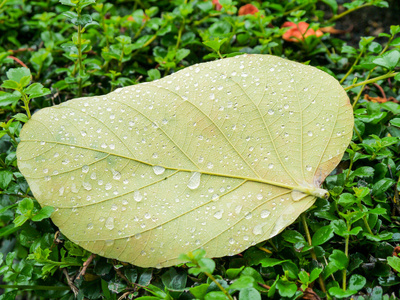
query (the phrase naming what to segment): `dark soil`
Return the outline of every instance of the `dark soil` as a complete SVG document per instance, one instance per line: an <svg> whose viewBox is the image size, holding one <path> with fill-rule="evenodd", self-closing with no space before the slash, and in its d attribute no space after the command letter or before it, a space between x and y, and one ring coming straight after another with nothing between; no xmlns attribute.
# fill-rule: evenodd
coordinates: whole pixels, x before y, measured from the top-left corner
<svg viewBox="0 0 400 300"><path fill-rule="evenodd" d="M373 36L378 37L379 34L384 32L389 34L391 25L400 25L400 0L388 0L390 8L379 8L374 6L363 8L344 17L338 20L335 28L351 31L343 35L338 35L338 37L346 41L349 45L357 47L361 37L366 36ZM384 38L379 38L375 41L384 43L388 39ZM341 5L339 5L339 13L345 11L345 8ZM342 2L348 2L347 0Z"/></svg>

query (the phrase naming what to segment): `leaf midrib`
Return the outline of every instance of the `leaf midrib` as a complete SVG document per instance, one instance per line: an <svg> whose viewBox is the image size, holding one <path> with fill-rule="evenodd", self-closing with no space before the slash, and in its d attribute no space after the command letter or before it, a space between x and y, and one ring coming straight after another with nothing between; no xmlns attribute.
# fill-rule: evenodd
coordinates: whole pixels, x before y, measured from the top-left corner
<svg viewBox="0 0 400 300"><path fill-rule="evenodd" d="M98 149L79 145L60 142L44 140L29 139L27 140L23 140L20 142L31 142L38 143L42 142L59 145L78 148L107 154L126 159L147 165L152 166L150 167L159 166L171 170L175 170L181 172L197 172L208 175L215 176L239 179L244 180L260 183L268 184L274 186L284 188L291 190L297 190L303 192L307 192L307 189L303 186L298 185L296 186L277 182L268 180L261 178L255 178L244 176L237 175L212 172L204 170L196 169L198 170L192 169L176 168L168 166L158 164L154 164L134 158L123 155L102 150ZM59 176L58 175L50 175L53 176Z"/></svg>

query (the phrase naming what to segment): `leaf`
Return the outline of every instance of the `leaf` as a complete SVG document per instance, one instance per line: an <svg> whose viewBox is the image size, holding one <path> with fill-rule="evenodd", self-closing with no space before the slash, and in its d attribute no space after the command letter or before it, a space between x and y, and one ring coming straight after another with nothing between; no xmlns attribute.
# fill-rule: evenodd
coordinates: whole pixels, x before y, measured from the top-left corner
<svg viewBox="0 0 400 300"><path fill-rule="evenodd" d="M328 225L320 228L315 232L312 238L312 245L315 246L322 245L334 236L334 230L332 226Z"/></svg>
<svg viewBox="0 0 400 300"><path fill-rule="evenodd" d="M60 105L39 110L23 127L17 152L19 169L26 178L33 193L42 206L54 206L52 220L69 239L91 252L144 267L169 266L179 262L178 255L203 248L209 258L236 254L279 233L315 202L316 197L326 197L327 192L319 188L324 179L338 164L352 136L353 120L352 109L345 91L333 77L315 68L268 55L243 55L189 67L162 79L116 90L108 95L71 100Z"/></svg>
<svg viewBox="0 0 400 300"><path fill-rule="evenodd" d="M54 208L50 206L45 206L35 215L32 218L33 221L37 222L50 217L54 210Z"/></svg>
<svg viewBox="0 0 400 300"><path fill-rule="evenodd" d="M255 288L251 287L249 288L245 288L240 290L239 296L239 300L261 300L261 296L259 292Z"/></svg>
<svg viewBox="0 0 400 300"><path fill-rule="evenodd" d="M335 249L331 255L329 256L329 260L340 270L342 270L346 268L348 266L349 260L345 253L339 250Z"/></svg>
<svg viewBox="0 0 400 300"><path fill-rule="evenodd" d="M366 282L366 278L362 276L357 274L353 274L350 278L349 280L349 284L348 289L350 290L354 290L358 291L362 289L365 286Z"/></svg>
<svg viewBox="0 0 400 300"><path fill-rule="evenodd" d="M394 256L392 257L387 257L387 261L390 266L395 270L398 272L400 272L400 258L398 257Z"/></svg>
<svg viewBox="0 0 400 300"><path fill-rule="evenodd" d="M329 290L329 294L339 299L351 297L350 296L355 294L358 292L355 290L344 290L338 287L331 287Z"/></svg>
<svg viewBox="0 0 400 300"><path fill-rule="evenodd" d="M399 62L400 58L400 52L397 50L392 50L383 54L379 57L373 60L373 63L386 68L390 70L392 70L396 67Z"/></svg>
<svg viewBox="0 0 400 300"><path fill-rule="evenodd" d="M13 68L8 70L6 74L8 79L15 82L20 83L23 78L24 80L24 77L31 77L31 74L29 69L24 67L19 67L21 68Z"/></svg>
<svg viewBox="0 0 400 300"><path fill-rule="evenodd" d="M8 170L0 170L0 188L3 190L7 189L8 185L9 185L13 177L13 175L12 171Z"/></svg>

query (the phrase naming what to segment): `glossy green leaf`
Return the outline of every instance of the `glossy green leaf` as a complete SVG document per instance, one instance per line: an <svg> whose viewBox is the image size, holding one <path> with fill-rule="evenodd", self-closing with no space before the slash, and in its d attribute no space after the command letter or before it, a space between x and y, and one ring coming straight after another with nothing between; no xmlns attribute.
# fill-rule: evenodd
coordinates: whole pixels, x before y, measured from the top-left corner
<svg viewBox="0 0 400 300"><path fill-rule="evenodd" d="M344 290L338 287L333 287L329 289L329 293L330 295L335 297L339 299L346 298L350 297L350 296L355 294L358 291L354 290Z"/></svg>
<svg viewBox="0 0 400 300"><path fill-rule="evenodd" d="M351 290L355 290L359 291L360 290L365 286L366 282L366 278L362 276L357 274L354 274L350 277L349 282L348 289Z"/></svg>
<svg viewBox="0 0 400 300"><path fill-rule="evenodd" d="M388 264L395 270L398 272L400 272L400 258L395 256L391 256L393 257L388 257L387 260Z"/></svg>
<svg viewBox="0 0 400 300"><path fill-rule="evenodd" d="M320 228L315 232L312 238L312 245L315 246L322 245L334 236L334 230L332 226L328 225Z"/></svg>
<svg viewBox="0 0 400 300"><path fill-rule="evenodd" d="M261 296L259 292L255 288L251 287L249 288L245 288L240 290L239 296L239 300L261 300Z"/></svg>
<svg viewBox="0 0 400 300"><path fill-rule="evenodd" d="M278 234L314 203L316 197L325 197L327 192L319 188L325 178L339 162L352 136L353 119L351 106L344 90L333 77L315 68L268 55L245 55L192 66L159 80L119 89L107 95L77 99L38 111L21 131L21 140L17 152L19 168L27 180L33 193L42 206L52 206L56 208L52 216L53 221L68 238L89 251L145 267L160 267L177 264L179 255L203 247L209 257L232 255Z"/></svg>

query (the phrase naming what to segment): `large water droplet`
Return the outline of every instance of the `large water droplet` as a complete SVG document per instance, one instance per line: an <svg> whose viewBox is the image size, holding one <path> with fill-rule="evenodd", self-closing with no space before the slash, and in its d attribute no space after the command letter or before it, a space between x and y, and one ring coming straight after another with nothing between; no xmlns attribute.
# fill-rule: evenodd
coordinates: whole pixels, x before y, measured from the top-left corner
<svg viewBox="0 0 400 300"><path fill-rule="evenodd" d="M110 230L114 229L114 219L113 217L109 217L109 219L108 217L105 223L105 227Z"/></svg>
<svg viewBox="0 0 400 300"><path fill-rule="evenodd" d="M165 168L161 166L153 166L153 170L156 175L160 175L164 173L165 172Z"/></svg>
<svg viewBox="0 0 400 300"><path fill-rule="evenodd" d="M114 240L106 240L105 242L106 246L112 246L114 244Z"/></svg>
<svg viewBox="0 0 400 300"><path fill-rule="evenodd" d="M307 165L306 168L307 171L311 171L312 169L313 168L309 165Z"/></svg>
<svg viewBox="0 0 400 300"><path fill-rule="evenodd" d="M118 180L120 180L121 176L121 173L117 171L113 170L112 169L113 175L113 179Z"/></svg>
<svg viewBox="0 0 400 300"><path fill-rule="evenodd" d="M263 225L261 224L257 225L253 228L253 234L258 235L262 234L263 232Z"/></svg>
<svg viewBox="0 0 400 300"><path fill-rule="evenodd" d="M201 173L197 172L194 172L190 178L188 183L187 186L188 188L193 190L198 188L200 184L201 180Z"/></svg>
<svg viewBox="0 0 400 300"><path fill-rule="evenodd" d="M221 210L219 211L217 211L214 215L215 218L217 219L221 219L223 214L223 211Z"/></svg>
<svg viewBox="0 0 400 300"><path fill-rule="evenodd" d="M245 218L246 219L251 219L252 218L252 214L253 213L250 212L246 213Z"/></svg>
<svg viewBox="0 0 400 300"><path fill-rule="evenodd" d="M84 165L83 167L82 165L82 171L83 173L87 173L89 170L89 166L88 165Z"/></svg>
<svg viewBox="0 0 400 300"><path fill-rule="evenodd" d="M307 135L311 137L312 135L313 137L313 132L312 131L308 131L307 134Z"/></svg>
<svg viewBox="0 0 400 300"><path fill-rule="evenodd" d="M139 202L141 201L143 197L139 190L136 190L134 193L134 200L138 202Z"/></svg>
<svg viewBox="0 0 400 300"><path fill-rule="evenodd" d="M83 185L84 189L90 191L92 188L91 184L87 182L83 182Z"/></svg>
<svg viewBox="0 0 400 300"><path fill-rule="evenodd" d="M269 109L268 112L269 115L273 115L274 114L274 110L273 109Z"/></svg>
<svg viewBox="0 0 400 300"><path fill-rule="evenodd" d="M88 230L93 229L93 227L94 227L92 223L88 223L87 225L87 229L90 229Z"/></svg>
<svg viewBox="0 0 400 300"><path fill-rule="evenodd" d="M268 210L265 210L261 211L261 215L260 213L261 218L266 218L270 215L270 211Z"/></svg>

